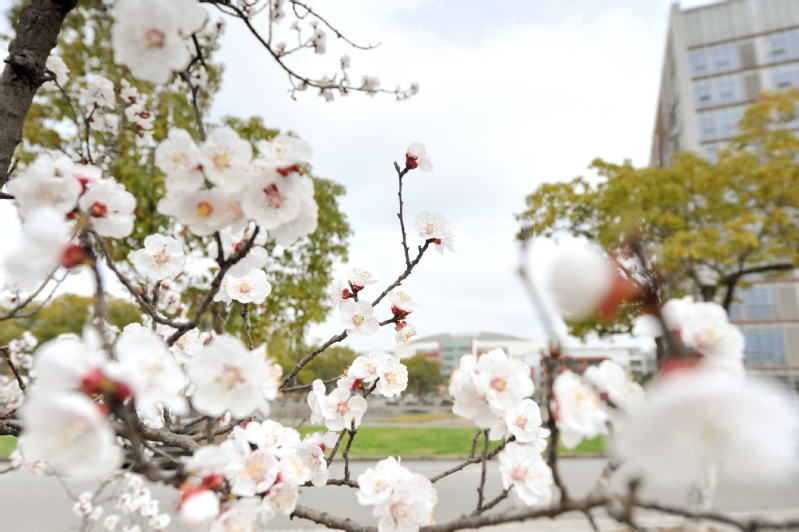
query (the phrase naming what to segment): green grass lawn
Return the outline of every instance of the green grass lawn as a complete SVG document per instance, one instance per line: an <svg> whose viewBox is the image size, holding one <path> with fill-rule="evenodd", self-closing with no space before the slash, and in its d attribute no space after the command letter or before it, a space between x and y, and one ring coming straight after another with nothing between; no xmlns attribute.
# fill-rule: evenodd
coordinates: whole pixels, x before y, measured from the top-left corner
<svg viewBox="0 0 799 532"><path fill-rule="evenodd" d="M468 455L476 429L466 428L416 428L394 427L362 427L358 431L349 454L354 457L375 457L400 456L407 459L439 456ZM574 450L559 449L563 455L600 454L604 452L604 439L600 437L590 440L584 441ZM16 446L16 438L12 436L0 436L0 457L8 457ZM300 430L303 435L314 430L326 430L320 427L304 427ZM346 435L338 452L343 452L347 439ZM482 438L478 444L478 453L482 452ZM490 448L494 449L500 442L491 442Z"/></svg>
<svg viewBox="0 0 799 532"><path fill-rule="evenodd" d="M350 452L351 456L367 456L371 457L398 456L406 458L457 455L468 455L471 449L475 429L467 428L416 428L394 427L363 427L358 430ZM560 447L562 454L600 454L604 452L604 441L601 437L582 442L576 449L570 451ZM314 430L325 430L318 427L303 427L301 431L303 435ZM482 452L482 438L478 444L478 453ZM491 442L490 449L494 449L500 442ZM346 435L339 452L344 449L347 439Z"/></svg>
<svg viewBox="0 0 799 532"><path fill-rule="evenodd" d="M4 458L9 456L16 448L16 437L12 436L0 436L0 457Z"/></svg>

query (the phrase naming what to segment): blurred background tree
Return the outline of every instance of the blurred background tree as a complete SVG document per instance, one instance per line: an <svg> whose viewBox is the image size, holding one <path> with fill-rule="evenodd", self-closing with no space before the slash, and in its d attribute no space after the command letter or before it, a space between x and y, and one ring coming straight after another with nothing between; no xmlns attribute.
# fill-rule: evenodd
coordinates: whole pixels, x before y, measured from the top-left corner
<svg viewBox="0 0 799 532"><path fill-rule="evenodd" d="M102 164L106 173L122 183L137 198L136 225L131 237L113 242L112 253L117 260L124 260L130 250L140 248L145 237L153 233L174 234L178 229L168 219L157 212L156 207L164 193L163 174L154 166L154 149L172 127L187 129L199 143L199 135L189 86L178 78L172 84L157 87L131 77L126 68L113 63L110 29L113 22L111 0L84 0L67 16L54 53L62 58L70 70L70 81L64 89L70 96L87 76L100 75L113 81L118 93L123 78L137 89L142 106L155 115L152 142L136 143L137 131L123 129L117 138L86 128L82 131L73 114L83 112L73 107L63 92L40 89L25 122L23 141L18 148L19 168L23 167L43 151L63 152L71 156L82 151L87 142L93 151L109 154ZM350 227L337 202L346 190L339 183L312 176L315 184L315 197L320 209L318 230L287 250L270 242L265 246L271 256L265 268L274 290L263 307L252 310L253 336L257 343L268 341L279 332L292 341L291 351L301 350L309 324L323 321L330 309L326 291L334 261L347 259L347 241L351 234ZM198 93L198 104L206 116L222 83L223 66L213 60L221 27L210 19L198 37L209 79ZM248 140L272 139L280 131L267 128L259 116L245 119L223 117L218 124L206 124L206 129L227 124ZM191 249L205 249L212 237L201 238L186 234L186 239ZM13 28L25 2L17 0L7 12L7 17ZM240 325L239 309L235 309L230 326ZM186 303L193 304L196 294L190 290L185 293Z"/></svg>
<svg viewBox="0 0 799 532"><path fill-rule="evenodd" d="M598 242L609 254L615 254L628 239L641 235L644 239L649 255L663 282L663 299L692 294L700 299L717 301L727 308L734 302L737 288L753 275L778 276L794 269L799 259L799 139L790 129L796 127L799 91L794 90L775 94L768 94L748 109L740 123L740 133L714 163L687 151L681 153L671 168L634 168L630 161L615 165L597 158L590 166L599 173L599 181L578 177L568 182L543 184L526 198L527 210L517 217L522 227L516 238L549 237L565 234ZM594 319L570 324L572 335L581 336L593 331L602 334L628 332L636 309L626 309L618 323L611 328Z"/></svg>
<svg viewBox="0 0 799 532"><path fill-rule="evenodd" d="M408 359L402 360L408 370L408 383L407 392L413 393L417 396L425 395L431 393L437 393L438 387L443 381L440 362L432 359L424 355L416 355Z"/></svg>

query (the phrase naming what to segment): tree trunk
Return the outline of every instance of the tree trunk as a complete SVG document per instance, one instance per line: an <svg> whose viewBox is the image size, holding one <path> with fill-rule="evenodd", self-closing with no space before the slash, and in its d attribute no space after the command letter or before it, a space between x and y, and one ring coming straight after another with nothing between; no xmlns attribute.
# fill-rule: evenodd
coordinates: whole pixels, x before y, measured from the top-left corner
<svg viewBox="0 0 799 532"><path fill-rule="evenodd" d="M67 14L75 7L77 0L33 0L23 10L20 17L15 38L11 41L0 83L0 186L4 185L8 178L8 172L16 146L21 140L24 122L36 91L46 78L44 71L46 61L51 51L56 45L61 26Z"/></svg>

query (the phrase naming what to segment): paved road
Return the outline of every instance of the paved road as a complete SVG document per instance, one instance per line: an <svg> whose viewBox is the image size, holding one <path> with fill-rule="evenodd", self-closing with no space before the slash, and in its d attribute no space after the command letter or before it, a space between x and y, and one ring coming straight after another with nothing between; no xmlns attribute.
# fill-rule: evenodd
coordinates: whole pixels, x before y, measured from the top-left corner
<svg viewBox="0 0 799 532"><path fill-rule="evenodd" d="M72 502L56 478L36 476L20 471L0 476L0 530L18 532L55 532L74 530L79 520L71 513ZM770 486L749 486L745 488L720 485L714 506L720 510L738 512L762 512L774 516L799 516L799 477L789 484ZM473 511L477 500L476 488L480 478L480 465L471 465L461 472L444 479L435 485L439 495L439 502L435 514L437 522L444 522ZM330 486L323 488L303 488L300 498L301 503L342 517L348 517L365 524L377 524L369 508L358 506L352 488ZM588 492L594 485L604 466L604 459L573 458L561 460L562 474L574 497L578 497ZM536 530L589 530L582 516L572 514L554 522L547 521L536 526ZM428 476L433 476L455 465L456 461L415 461L403 463L410 469ZM648 487L641 494L645 498L680 504L686 499L682 492L661 487ZM303 529L316 528L312 523L280 517L269 524L269 529ZM492 498L502 490L496 463L490 463L486 492L488 498ZM156 486L151 489L164 509L173 507L176 497L174 490ZM71 479L66 482L74 494L94 488L98 482L93 479ZM354 478L372 464L365 462L354 462L352 466ZM333 477L340 478L344 469L341 464L334 464ZM600 519L600 529L610 530L611 521ZM495 511L512 506L512 501L505 501ZM510 526L507 530L521 530ZM179 525L169 529L180 530Z"/></svg>

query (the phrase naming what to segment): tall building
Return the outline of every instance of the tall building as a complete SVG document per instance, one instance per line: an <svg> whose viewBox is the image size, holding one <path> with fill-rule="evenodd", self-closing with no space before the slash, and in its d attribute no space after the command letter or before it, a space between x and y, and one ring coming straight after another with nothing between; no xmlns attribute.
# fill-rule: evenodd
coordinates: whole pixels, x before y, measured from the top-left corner
<svg viewBox="0 0 799 532"><path fill-rule="evenodd" d="M713 160L720 149L738 134L738 123L747 107L757 100L763 91L777 91L799 85L799 0L729 0L690 9L682 9L675 3L671 8L650 159L650 166L668 167L673 164L675 154L680 151L691 151ZM777 378L799 390L799 270L777 279L748 279L752 287L738 290L736 302L730 310L730 320L740 327L746 338L745 364L750 371ZM799 120L793 128L799 130Z"/></svg>
<svg viewBox="0 0 799 532"><path fill-rule="evenodd" d="M680 151L691 151L714 159L718 150L738 134L738 123L748 105L756 101L762 91L773 91L799 85L799 0L728 0L723 2L684 10L676 3L671 8L650 159L650 166L668 167L673 164L675 154Z"/></svg>

